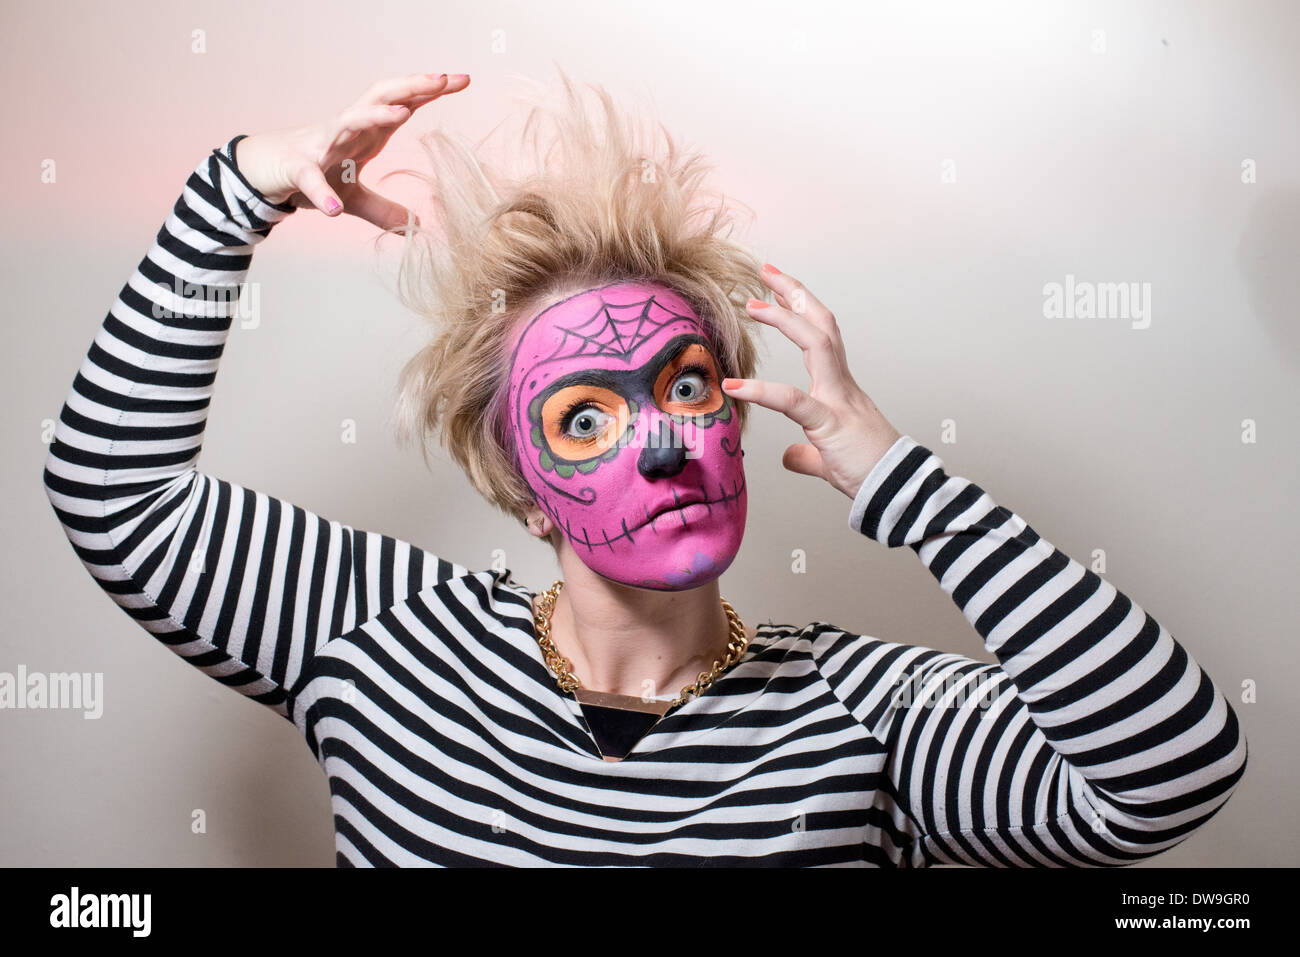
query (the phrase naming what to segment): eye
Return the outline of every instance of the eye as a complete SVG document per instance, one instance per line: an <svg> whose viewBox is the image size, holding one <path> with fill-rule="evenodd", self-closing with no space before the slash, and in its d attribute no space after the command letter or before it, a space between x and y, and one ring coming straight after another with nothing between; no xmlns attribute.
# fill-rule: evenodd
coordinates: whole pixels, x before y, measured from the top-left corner
<svg viewBox="0 0 1300 957"><path fill-rule="evenodd" d="M561 419L561 430L566 436L580 441L592 439L601 435L614 417L587 402L578 402L565 411Z"/></svg>
<svg viewBox="0 0 1300 957"><path fill-rule="evenodd" d="M669 395L670 400L676 402L698 402L709 396L708 370L698 365L692 364L684 367L678 377L674 379Z"/></svg>
<svg viewBox="0 0 1300 957"><path fill-rule="evenodd" d="M543 404L538 421L550 452L559 458L571 461L582 461L603 453L619 439L621 423L631 421L626 398L614 391L598 386L582 384L565 387L550 395Z"/></svg>
<svg viewBox="0 0 1300 957"><path fill-rule="evenodd" d="M656 380L654 394L661 410L676 415L699 416L718 411L724 403L724 396L717 384L716 362L702 344L694 343L681 353L676 360L664 366Z"/></svg>

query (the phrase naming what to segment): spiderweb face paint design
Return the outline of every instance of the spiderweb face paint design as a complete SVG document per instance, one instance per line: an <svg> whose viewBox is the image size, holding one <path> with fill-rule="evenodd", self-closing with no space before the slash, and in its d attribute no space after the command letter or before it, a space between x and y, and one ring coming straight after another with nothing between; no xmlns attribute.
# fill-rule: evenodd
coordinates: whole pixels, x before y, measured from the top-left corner
<svg viewBox="0 0 1300 957"><path fill-rule="evenodd" d="M743 536L748 504L735 402L721 391L721 372L699 316L679 294L658 283L622 282L584 292L551 306L521 325L512 342L508 418L522 473L538 501L587 566L610 580L651 589L683 590L719 577L734 559Z"/></svg>

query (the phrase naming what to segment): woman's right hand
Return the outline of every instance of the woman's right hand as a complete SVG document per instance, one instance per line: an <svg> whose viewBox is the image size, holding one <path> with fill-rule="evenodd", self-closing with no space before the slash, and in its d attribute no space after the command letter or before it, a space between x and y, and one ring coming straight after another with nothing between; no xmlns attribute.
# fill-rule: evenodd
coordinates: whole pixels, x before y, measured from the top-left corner
<svg viewBox="0 0 1300 957"><path fill-rule="evenodd" d="M271 203L289 202L296 207L313 207L331 217L345 211L384 229L404 227L410 213L402 206L375 193L360 183L360 172L366 163L381 151L393 134L419 107L443 95L461 91L469 84L468 74L415 74L377 82L354 103L330 118L311 125L247 136L235 145L235 162L245 179Z"/></svg>

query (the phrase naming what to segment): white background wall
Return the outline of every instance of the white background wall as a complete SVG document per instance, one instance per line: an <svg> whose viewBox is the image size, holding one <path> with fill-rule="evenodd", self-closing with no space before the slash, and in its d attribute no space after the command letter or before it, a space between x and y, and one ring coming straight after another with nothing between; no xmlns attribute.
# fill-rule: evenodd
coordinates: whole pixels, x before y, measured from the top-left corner
<svg viewBox="0 0 1300 957"><path fill-rule="evenodd" d="M1204 829L1152 864L1300 864L1296 795L1296 436L1300 227L1300 5L1288 2L974 3L547 2L261 4L7 3L0 15L3 231L0 270L6 296L3 623L0 670L104 672L105 715L89 722L76 712L0 711L0 864L334 864L327 783L293 726L188 667L120 612L87 575L63 536L41 488L43 422L57 415L81 359L118 290L149 246L193 165L233 135L305 122L346 105L376 78L423 70L471 73L470 91L421 111L372 168L378 174L414 159L414 135L439 123L479 138L507 114L514 73L549 80L555 64L635 105L652 105L677 137L705 150L717 166L716 185L757 211L744 240L763 258L800 278L838 314L855 374L889 418L1079 561L1104 548L1108 579L1165 624L1229 696L1246 728L1251 762L1236 796ZM259 248L252 274L262 285L262 327L231 333L200 467L355 526L401 536L476 569L500 548L518 580L543 588L557 575L549 550L475 498L456 467L395 447L388 416L396 372L422 335L391 294L392 256L374 253L371 227L300 211ZM911 550L888 551L846 528L849 500L820 481L782 471L781 450L803 437L792 424L756 407L746 439L751 511L744 548L721 585L746 620L827 621L868 634L993 659ZM1045 319L1042 287L1065 279L1152 284L1150 328L1121 320ZM761 377L807 385L798 350L769 328ZM342 419L358 422L358 444L339 442ZM58 183L40 183L40 163L57 160ZM207 834L190 833L193 809L207 811ZM1242 444L1242 420L1256 420L1258 442ZM807 551L807 574L791 573L793 550ZM943 420L956 421L957 443L941 443ZM192 53L192 30L205 30L206 53ZM1257 683L1257 703L1241 702L1243 682ZM1258 181L1242 183L1243 161L1254 161Z"/></svg>

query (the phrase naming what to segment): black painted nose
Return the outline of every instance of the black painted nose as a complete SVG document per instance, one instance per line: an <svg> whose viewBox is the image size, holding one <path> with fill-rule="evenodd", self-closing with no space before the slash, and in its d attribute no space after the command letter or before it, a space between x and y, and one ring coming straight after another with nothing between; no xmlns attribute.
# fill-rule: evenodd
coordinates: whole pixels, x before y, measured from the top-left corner
<svg viewBox="0 0 1300 957"><path fill-rule="evenodd" d="M681 472L687 460L687 450L684 443L671 428L669 421L661 418L656 427L647 432L646 442L638 458L638 471L647 478L665 478L675 476Z"/></svg>

